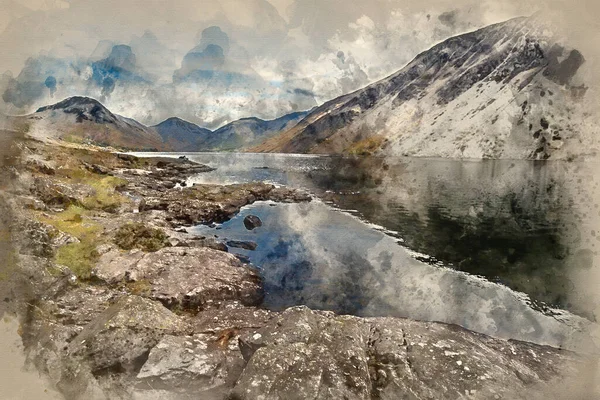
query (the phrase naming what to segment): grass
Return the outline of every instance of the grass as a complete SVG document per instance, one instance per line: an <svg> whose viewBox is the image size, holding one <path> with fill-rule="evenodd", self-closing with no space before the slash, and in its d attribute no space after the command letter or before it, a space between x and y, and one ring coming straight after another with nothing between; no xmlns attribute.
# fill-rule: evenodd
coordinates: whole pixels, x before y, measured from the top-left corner
<svg viewBox="0 0 600 400"><path fill-rule="evenodd" d="M346 153L352 155L361 156L365 156L372 155L383 147L385 140L384 136L374 136L364 139L353 144L346 149Z"/></svg>
<svg viewBox="0 0 600 400"><path fill-rule="evenodd" d="M116 212L128 199L115 190L121 186L125 185L128 181L112 176L95 173L86 169L81 163L82 159L101 164L117 161L115 155L83 150L70 150L66 150L52 155L62 167L57 169L54 179L68 185L85 185L92 188L91 194L83 198L80 205L71 205L63 211L51 215L39 213L37 215L38 220L54 227L60 231L76 237L80 242L67 244L58 248L55 254L55 262L68 268L83 281L91 278L91 272L99 257L96 249L98 245L105 243L110 239L104 237L102 226L90 217L97 211Z"/></svg>
<svg viewBox="0 0 600 400"><path fill-rule="evenodd" d="M78 243L73 243L62 246L57 251L55 261L59 264L67 266L77 277L83 280L88 280L91 276L91 272L99 256L96 250L96 244L97 243L85 240Z"/></svg>
<svg viewBox="0 0 600 400"><path fill-rule="evenodd" d="M71 206L64 211L49 217L43 216L38 217L41 221L50 225L61 231L71 235L77 238L79 242L67 244L60 247L57 251L55 257L56 263L67 266L75 275L81 279L85 280L91 278L91 272L99 256L96 250L97 246L102 243L102 228L96 223L88 218L90 211L82 207L76 206Z"/></svg>
<svg viewBox="0 0 600 400"><path fill-rule="evenodd" d="M101 210L109 212L115 212L128 199L116 192L117 188L126 184L126 180L112 176L99 175L80 168L74 168L72 169L62 169L58 171L61 178L65 183L74 184L81 184L89 186L93 188L94 194L83 199L82 204L86 209L93 210Z"/></svg>

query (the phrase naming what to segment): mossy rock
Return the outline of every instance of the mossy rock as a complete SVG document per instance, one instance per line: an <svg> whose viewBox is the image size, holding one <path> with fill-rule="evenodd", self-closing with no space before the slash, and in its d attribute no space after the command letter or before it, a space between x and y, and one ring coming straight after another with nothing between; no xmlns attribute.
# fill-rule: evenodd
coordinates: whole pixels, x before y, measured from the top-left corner
<svg viewBox="0 0 600 400"><path fill-rule="evenodd" d="M140 223L129 223L120 227L115 235L114 241L116 245L125 250L129 250L137 248L147 252L154 252L169 245L168 240L168 236L160 229L152 228Z"/></svg>

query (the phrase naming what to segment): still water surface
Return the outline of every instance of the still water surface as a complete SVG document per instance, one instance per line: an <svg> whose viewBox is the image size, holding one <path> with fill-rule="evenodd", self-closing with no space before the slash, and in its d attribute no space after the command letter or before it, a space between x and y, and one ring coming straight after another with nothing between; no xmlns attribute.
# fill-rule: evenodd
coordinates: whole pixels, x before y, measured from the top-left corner
<svg viewBox="0 0 600 400"><path fill-rule="evenodd" d="M225 240L255 241L259 246L253 251L231 247L230 251L247 257L265 276L266 293L265 306L275 309L303 303L314 308L366 316L398 316L455 323L482 333L562 346L572 341L573 327L587 324L585 320L560 309L593 319L592 313L574 304L574 285L571 281L572 270L590 268L595 244L583 245L581 231L586 229L586 214L575 204L588 201L583 191L578 190L577 179L588 179L581 166L571 163L515 161L474 161L435 159L376 159L364 160L335 157L266 154L188 153L187 158L214 167L215 171L192 177L189 183L216 183L221 184L262 181L308 190L319 199L309 204L281 204L259 203L246 208L235 218L217 227L198 226L193 232L202 235L216 235ZM248 214L258 215L264 222L263 227L248 232L241 221ZM590 213L598 212L597 207L590 205Z"/></svg>

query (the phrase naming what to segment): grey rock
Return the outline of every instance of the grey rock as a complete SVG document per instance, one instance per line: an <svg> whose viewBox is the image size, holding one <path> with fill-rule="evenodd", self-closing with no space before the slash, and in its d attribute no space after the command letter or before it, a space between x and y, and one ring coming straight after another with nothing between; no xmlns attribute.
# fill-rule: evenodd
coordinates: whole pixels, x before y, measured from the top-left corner
<svg viewBox="0 0 600 400"><path fill-rule="evenodd" d="M256 250L257 246L258 245L254 242L250 241L239 241L229 240L231 241L227 241L227 246L237 248L239 248L252 251Z"/></svg>
<svg viewBox="0 0 600 400"><path fill-rule="evenodd" d="M260 218L257 216L253 215L249 215L244 218L243 223L247 230L252 230L261 226L262 226L262 222Z"/></svg>
<svg viewBox="0 0 600 400"><path fill-rule="evenodd" d="M66 207L70 205L81 205L84 198L94 194L94 189L86 185L80 184L66 184L55 181L45 177L39 177L34 180L34 186L33 190L38 199L49 206L53 206Z"/></svg>
<svg viewBox="0 0 600 400"><path fill-rule="evenodd" d="M211 334L197 334L192 336L165 336L151 351L148 358L137 375L138 382L135 388L154 391L160 389L182 394L195 395L195 398L224 398L239 376L245 364L235 340L221 341L218 336Z"/></svg>
<svg viewBox="0 0 600 400"><path fill-rule="evenodd" d="M573 374L580 360L573 355L556 349L519 342L499 340L471 332L455 326L390 318L365 319L309 310L303 306L284 311L256 333L241 335L240 343L249 353L249 362L233 390L233 397L237 399L331 399L336 398L359 399L458 399L465 398L488 399L492 398L529 399L533 390L558 378Z"/></svg>
<svg viewBox="0 0 600 400"><path fill-rule="evenodd" d="M166 335L184 335L191 330L184 320L173 313L157 302L137 296L125 296L94 319L75 337L69 347L69 353L74 356L83 358L95 373L100 373L107 370L133 371L139 368L150 350Z"/></svg>
<svg viewBox="0 0 600 400"><path fill-rule="evenodd" d="M254 307L247 307L239 302L225 302L219 307L204 311L197 314L191 322L196 333L216 333L234 329L240 332L253 332L263 327L277 315L276 312Z"/></svg>
<svg viewBox="0 0 600 400"><path fill-rule="evenodd" d="M255 270L243 264L232 255L222 251L206 248L171 247L151 253L137 251L121 252L117 250L112 250L102 255L93 272L97 277L109 283L118 283L122 281L136 282L142 281L147 283L149 287L148 296L161 302L169 307L180 307L192 309L202 309L227 300L238 300L247 306L261 303L263 296L261 279Z"/></svg>

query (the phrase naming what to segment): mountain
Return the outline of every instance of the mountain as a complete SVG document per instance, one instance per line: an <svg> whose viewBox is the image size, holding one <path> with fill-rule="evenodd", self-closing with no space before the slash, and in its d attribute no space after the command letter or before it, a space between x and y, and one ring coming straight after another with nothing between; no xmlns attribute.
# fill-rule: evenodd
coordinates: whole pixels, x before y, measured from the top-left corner
<svg viewBox="0 0 600 400"><path fill-rule="evenodd" d="M131 119L114 114L96 100L88 97L71 97L56 104L39 108L34 114L22 117L13 117L13 124L28 125L30 134L43 138L60 139L77 142L89 142L95 144L133 150L170 150L170 148L155 131Z"/></svg>
<svg viewBox="0 0 600 400"><path fill-rule="evenodd" d="M170 118L152 128L159 134L164 142L176 151L229 151L242 149L256 145L292 127L305 116L308 112L296 112L268 121L256 118L245 118L230 123L218 129L214 132L178 118Z"/></svg>
<svg viewBox="0 0 600 400"><path fill-rule="evenodd" d="M598 128L587 116L595 102L586 101L587 87L582 84L579 71L586 60L579 51L563 47L537 18L518 18L448 39L422 53L397 73L357 91L330 101L315 109L296 126L250 150L260 152L385 154L415 156L470 158L501 158L534 159L567 158L596 152Z"/></svg>
<svg viewBox="0 0 600 400"><path fill-rule="evenodd" d="M276 119L267 121L257 118L246 118L235 121L224 126L216 130L203 145L208 149L229 150L241 149L256 145L294 126L306 116L309 112L295 112Z"/></svg>
<svg viewBox="0 0 600 400"><path fill-rule="evenodd" d="M159 134L163 141L176 151L187 151L185 152L199 151L202 149L202 145L212 133L212 131L200 127L192 123L176 117L172 117L153 127L152 128Z"/></svg>

